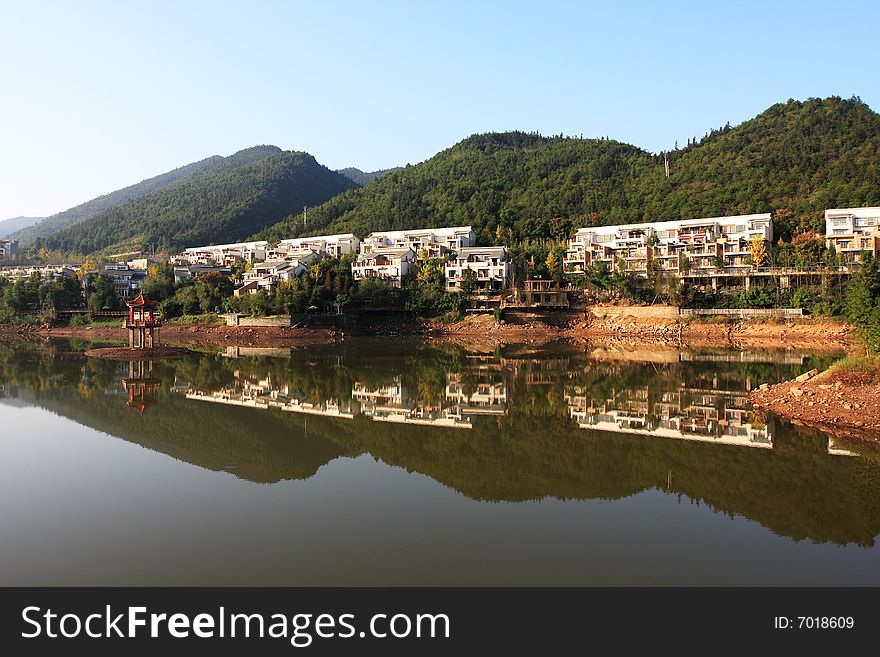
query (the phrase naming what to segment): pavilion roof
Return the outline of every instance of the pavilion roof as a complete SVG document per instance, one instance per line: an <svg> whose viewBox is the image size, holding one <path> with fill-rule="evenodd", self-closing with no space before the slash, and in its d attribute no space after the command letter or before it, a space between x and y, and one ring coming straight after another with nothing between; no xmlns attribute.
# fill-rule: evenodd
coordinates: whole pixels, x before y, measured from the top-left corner
<svg viewBox="0 0 880 657"><path fill-rule="evenodd" d="M125 301L126 305L130 307L138 307L153 308L157 306L157 301L147 299L142 292L135 298L130 300Z"/></svg>

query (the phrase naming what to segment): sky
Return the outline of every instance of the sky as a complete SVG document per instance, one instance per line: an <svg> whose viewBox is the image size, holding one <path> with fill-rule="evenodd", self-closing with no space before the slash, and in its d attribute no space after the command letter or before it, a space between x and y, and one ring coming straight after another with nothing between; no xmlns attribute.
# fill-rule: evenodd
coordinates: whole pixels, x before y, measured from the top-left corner
<svg viewBox="0 0 880 657"><path fill-rule="evenodd" d="M518 130L592 137L605 136L658 152L730 122L733 126L788 98L858 95L876 111L880 106L880 53L872 31L880 19L880 2L689 2L433 1L162 1L0 1L0 218L47 215L210 155L226 155L259 143L308 152L331 169L354 166L366 171L418 162L476 132Z"/></svg>

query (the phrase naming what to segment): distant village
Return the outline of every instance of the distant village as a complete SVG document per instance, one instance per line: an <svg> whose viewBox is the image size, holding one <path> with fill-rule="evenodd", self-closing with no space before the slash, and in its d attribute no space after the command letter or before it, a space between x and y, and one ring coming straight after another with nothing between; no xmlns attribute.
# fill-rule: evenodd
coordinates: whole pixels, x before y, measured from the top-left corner
<svg viewBox="0 0 880 657"><path fill-rule="evenodd" d="M272 246L267 240L193 247L171 256L139 256L90 268L80 265L0 266L0 277L16 280L39 274L45 281L65 276L83 279L102 274L110 278L119 297L128 298L138 293L153 265L170 263L177 286L210 271L234 279L234 297L271 291L281 283L299 277L324 258L348 258L354 282L375 278L399 289L426 259L442 262L445 292L466 292L471 309L488 310L499 307L568 307L569 295L596 264L637 277L660 275L706 287L740 285L748 289L756 279L773 277L783 289L791 284L791 275L808 276L820 268L768 267L767 254L773 242L773 215L760 214L580 228L568 242L557 278L516 276L506 246L480 246L470 226L374 232L361 239L350 233L286 239ZM837 272L845 274L858 264L863 253L876 257L880 248L880 206L825 210L825 247L835 256ZM9 260L17 253L17 242L0 239L0 262Z"/></svg>

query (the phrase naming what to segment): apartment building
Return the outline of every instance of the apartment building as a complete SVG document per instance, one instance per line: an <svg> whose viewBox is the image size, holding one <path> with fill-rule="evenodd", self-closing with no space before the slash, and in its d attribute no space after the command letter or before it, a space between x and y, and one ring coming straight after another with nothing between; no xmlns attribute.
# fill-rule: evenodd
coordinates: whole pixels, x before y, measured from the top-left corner
<svg viewBox="0 0 880 657"><path fill-rule="evenodd" d="M150 256L146 257L142 257L133 259L127 261L128 266L133 269L147 270L151 266L157 266L168 262L169 258L166 256Z"/></svg>
<svg viewBox="0 0 880 657"><path fill-rule="evenodd" d="M13 281L29 277L35 273L45 280L63 277L73 278L77 278L77 268L71 265L45 265L43 266L10 266L0 268L0 277Z"/></svg>
<svg viewBox="0 0 880 657"><path fill-rule="evenodd" d="M357 253L361 242L354 234L343 234L316 236L281 240L278 245L268 250L266 258L270 260L284 259L289 256L295 256L304 252L311 251L321 254L338 258L348 253Z"/></svg>
<svg viewBox="0 0 880 657"><path fill-rule="evenodd" d="M175 284L180 284L198 276L199 274L215 272L228 277L232 275L232 271L230 267L207 265L191 265L187 266L182 266L174 267L174 280Z"/></svg>
<svg viewBox="0 0 880 657"><path fill-rule="evenodd" d="M270 245L267 241L248 242L194 247L185 249L182 254L174 258L178 262L183 263L222 266L230 266L243 263L252 263L265 260Z"/></svg>
<svg viewBox="0 0 880 657"><path fill-rule="evenodd" d="M147 275L146 271L142 269L135 269L124 263L111 263L103 266L99 272L92 272L93 275L99 273L107 276L112 279L116 294L121 297L130 297L140 290Z"/></svg>
<svg viewBox="0 0 880 657"><path fill-rule="evenodd" d="M475 283L477 295L486 295L497 294L507 287L511 271L511 267L505 247L465 247L459 249L457 253L445 266L446 292L460 292L461 284L466 277L470 277Z"/></svg>
<svg viewBox="0 0 880 657"><path fill-rule="evenodd" d="M865 252L877 257L880 252L880 207L864 207L860 208L829 209L825 211L826 239L827 248L835 250L842 264L857 262L861 254Z"/></svg>
<svg viewBox="0 0 880 657"><path fill-rule="evenodd" d="M563 262L565 272L571 274L583 273L593 262L604 262L614 269L623 266L629 271L646 275L650 262L659 270L677 273L686 269L744 268L750 266L750 242L757 237L769 248L773 239L773 224L771 213L648 223L580 228L570 242Z"/></svg>
<svg viewBox="0 0 880 657"><path fill-rule="evenodd" d="M383 249L392 249L408 248L413 250L419 256L425 253L432 258L444 257L449 253L457 253L460 249L476 245L476 235L471 226L456 227L376 232L370 233L361 244L361 253L371 253Z"/></svg>
<svg viewBox="0 0 880 657"><path fill-rule="evenodd" d="M372 277L376 277L388 281L394 287L401 287L404 279L410 272L412 264L417 258L416 252L410 247L403 248L388 248L367 252L362 252L352 264L352 277L358 281Z"/></svg>
<svg viewBox="0 0 880 657"><path fill-rule="evenodd" d="M18 248L18 243L16 240L0 239L0 261L7 260L17 254Z"/></svg>
<svg viewBox="0 0 880 657"><path fill-rule="evenodd" d="M309 264L319 259L318 254L313 251L297 252L301 255L297 259L268 261L254 265L251 270L243 275L243 285L234 291L234 296L240 296L246 293L254 294L259 290L270 291L279 283L289 281L306 272Z"/></svg>

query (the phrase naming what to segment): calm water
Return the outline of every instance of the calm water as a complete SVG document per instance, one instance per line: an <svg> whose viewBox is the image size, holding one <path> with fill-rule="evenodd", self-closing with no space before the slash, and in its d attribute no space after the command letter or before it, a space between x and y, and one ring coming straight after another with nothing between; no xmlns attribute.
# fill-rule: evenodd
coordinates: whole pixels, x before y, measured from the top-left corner
<svg viewBox="0 0 880 657"><path fill-rule="evenodd" d="M415 342L363 340L336 346L257 353L239 348L159 363L113 363L84 358L77 344L0 343L0 584L231 584L880 584L880 458L876 455L750 409L745 393L759 383L777 381L828 363L831 356L799 352L645 351L557 344L540 348L505 346L482 352L455 346L428 347Z"/></svg>

